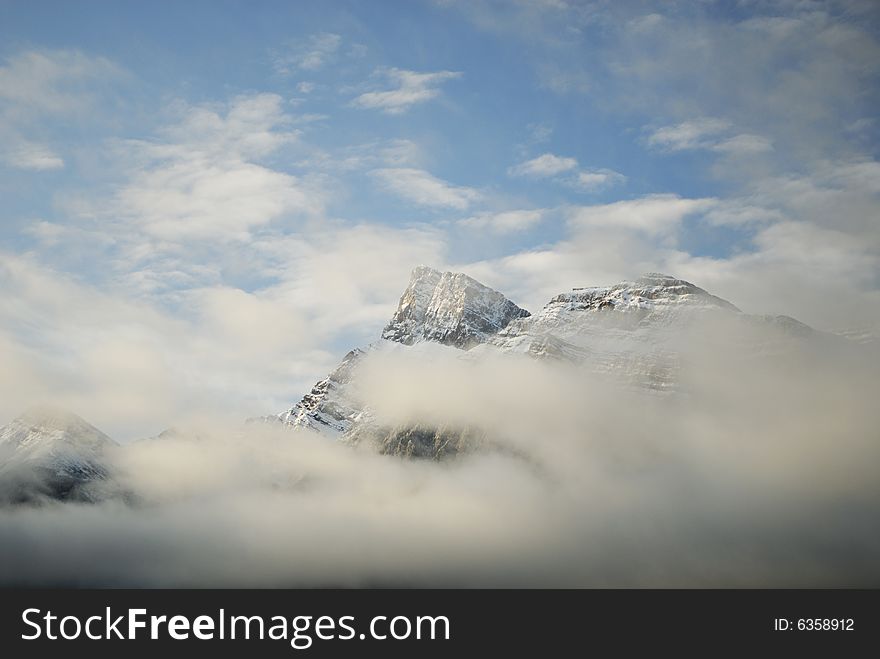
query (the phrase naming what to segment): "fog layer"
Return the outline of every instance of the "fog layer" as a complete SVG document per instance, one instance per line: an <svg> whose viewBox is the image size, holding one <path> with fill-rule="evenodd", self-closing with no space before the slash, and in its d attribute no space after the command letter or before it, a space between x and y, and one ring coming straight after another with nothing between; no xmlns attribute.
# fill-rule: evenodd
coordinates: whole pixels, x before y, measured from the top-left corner
<svg viewBox="0 0 880 659"><path fill-rule="evenodd" d="M880 479L880 407L876 403L877 353L833 341L792 339L758 326L744 329L709 327L682 338L678 393L663 395L615 385L578 367L507 356L468 361L457 351L394 350L369 357L355 382L377 423L480 428L488 439L473 452L438 463L379 455L366 443L353 446L309 433L255 425L232 429L204 424L195 431L125 446L112 458L119 482L132 497L95 504L51 503L0 510L0 582L6 584L181 586L494 586L613 587L880 586Z"/></svg>

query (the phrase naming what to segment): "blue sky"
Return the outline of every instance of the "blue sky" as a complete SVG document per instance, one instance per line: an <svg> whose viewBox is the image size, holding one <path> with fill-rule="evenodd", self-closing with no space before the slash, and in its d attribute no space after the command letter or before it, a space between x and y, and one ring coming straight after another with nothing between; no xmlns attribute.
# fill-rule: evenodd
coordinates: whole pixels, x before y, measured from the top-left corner
<svg viewBox="0 0 880 659"><path fill-rule="evenodd" d="M689 279L752 313L786 313L823 329L880 326L880 167L878 156L878 10L871 1L577 2L570 0L415 0L408 2L0 2L0 287L6 302L0 314L0 356L6 362L4 414L39 397L57 399L133 435L192 412L236 415L277 411L330 368L348 348L375 339L417 263L464 270L534 311L562 289L612 282L656 269ZM144 397L156 402L148 414L141 411Z"/></svg>

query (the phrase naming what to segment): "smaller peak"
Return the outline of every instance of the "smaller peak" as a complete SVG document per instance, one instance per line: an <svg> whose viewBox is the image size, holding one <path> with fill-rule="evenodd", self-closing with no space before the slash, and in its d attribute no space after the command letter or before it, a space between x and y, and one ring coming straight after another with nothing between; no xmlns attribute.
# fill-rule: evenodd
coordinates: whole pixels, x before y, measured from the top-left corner
<svg viewBox="0 0 880 659"><path fill-rule="evenodd" d="M22 446L43 444L70 443L85 447L97 448L102 446L116 444L110 437L77 415L62 408L46 405L31 407L0 430L0 443Z"/></svg>

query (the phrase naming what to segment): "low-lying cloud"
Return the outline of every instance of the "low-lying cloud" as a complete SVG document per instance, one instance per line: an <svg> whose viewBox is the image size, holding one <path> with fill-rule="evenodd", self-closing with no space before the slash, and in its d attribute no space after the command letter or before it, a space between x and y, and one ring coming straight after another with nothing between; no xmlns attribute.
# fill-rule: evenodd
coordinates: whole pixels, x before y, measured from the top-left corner
<svg viewBox="0 0 880 659"><path fill-rule="evenodd" d="M61 504L3 509L0 513L0 583L9 584L192 586L672 586L876 586L880 582L877 478L880 414L875 399L876 353L834 341L795 339L772 328L749 324L736 328L714 325L681 337L680 394L662 396L616 386L579 368L513 357L462 359L460 351L399 348L374 354L361 367L354 385L378 424L483 429L489 437L477 451L439 463L379 455L365 442L353 447L308 433L254 425L239 429L209 427L123 447L114 460L118 480L134 497L131 503Z"/></svg>

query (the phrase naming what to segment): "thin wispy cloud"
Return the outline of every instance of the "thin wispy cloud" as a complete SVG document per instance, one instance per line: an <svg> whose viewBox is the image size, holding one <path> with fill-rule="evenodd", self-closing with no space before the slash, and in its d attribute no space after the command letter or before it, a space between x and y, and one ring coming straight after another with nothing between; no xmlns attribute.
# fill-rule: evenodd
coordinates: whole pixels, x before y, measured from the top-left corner
<svg viewBox="0 0 880 659"><path fill-rule="evenodd" d="M412 168L384 168L374 170L370 173L386 190L399 197L416 205L434 208L448 208L458 210L466 210L470 204L480 198L479 192L472 188L454 185L436 177L424 170Z"/></svg>
<svg viewBox="0 0 880 659"><path fill-rule="evenodd" d="M40 171L59 169L65 167L63 158L44 145L29 143L24 143L6 152L4 158L8 165L18 169Z"/></svg>
<svg viewBox="0 0 880 659"><path fill-rule="evenodd" d="M627 180L623 174L606 168L594 169L581 169L577 160L572 157L559 156L551 153L546 153L508 168L508 175L512 177L539 180L556 180L575 190L586 192L590 192L621 184Z"/></svg>
<svg viewBox="0 0 880 659"><path fill-rule="evenodd" d="M737 155L766 152L772 150L772 143L766 138L754 134L734 132L733 127L729 121L712 118L700 118L673 125L657 128L648 135L646 142L649 147L664 151L672 152L694 150L707 150Z"/></svg>
<svg viewBox="0 0 880 659"><path fill-rule="evenodd" d="M124 69L104 58L90 56L76 50L27 50L7 58L0 66L0 144L0 163L15 169L37 172L62 169L65 163L57 148L47 139L46 130L40 123L62 120L71 125L77 125L90 119L89 112L95 109L100 95L97 90L124 77Z"/></svg>
<svg viewBox="0 0 880 659"><path fill-rule="evenodd" d="M459 225L470 229L483 230L487 229L495 233L503 234L520 232L534 228L542 222L545 216L545 211L540 209L534 210L513 210L497 212L482 212L459 221Z"/></svg>
<svg viewBox="0 0 880 659"><path fill-rule="evenodd" d="M5 116L19 120L33 118L34 113L45 114L74 113L83 111L97 97L87 85L123 76L123 69L106 58L89 56L77 50L28 50L8 58L0 68L0 102Z"/></svg>
<svg viewBox="0 0 880 659"><path fill-rule="evenodd" d="M558 156L550 153L546 153L537 157L519 164L508 169L508 175L532 178L546 178L554 176L564 172L568 172L578 167L578 162L575 158Z"/></svg>
<svg viewBox="0 0 880 659"><path fill-rule="evenodd" d="M352 101L352 106L367 109L377 109L389 114L402 114L414 106L437 98L441 95L440 85L447 81L460 78L462 73L453 71L442 71L425 73L395 68L377 70L375 76L386 81L391 87L362 93Z"/></svg>
<svg viewBox="0 0 880 659"><path fill-rule="evenodd" d="M337 52L342 42L342 35L326 32L322 32L298 41L291 45L289 51L276 54L273 58L273 64L277 72L285 75L301 71L313 72L323 68Z"/></svg>
<svg viewBox="0 0 880 659"><path fill-rule="evenodd" d="M689 199L667 194L649 196L634 200L622 201L601 205L576 208L570 212L569 220L573 226L578 228L591 227L607 227L611 229L621 229L642 231L651 235L658 235L666 233L676 228L686 216L710 208L716 204L715 199Z"/></svg>

